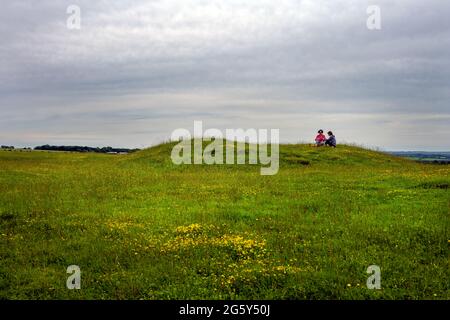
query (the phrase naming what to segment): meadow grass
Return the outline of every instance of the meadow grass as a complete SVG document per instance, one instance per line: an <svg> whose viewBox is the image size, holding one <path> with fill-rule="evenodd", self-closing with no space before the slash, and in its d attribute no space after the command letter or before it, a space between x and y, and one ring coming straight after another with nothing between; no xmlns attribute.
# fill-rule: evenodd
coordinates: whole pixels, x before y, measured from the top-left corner
<svg viewBox="0 0 450 320"><path fill-rule="evenodd" d="M307 145L280 145L280 170L276 176L260 176L260 165L173 165L169 157L173 144L167 143L129 155L113 155L82 153L0 151L0 299L449 299L449 258L450 166L422 164L353 146L342 145L337 148L313 148ZM381 267L381 290L370 290L366 287L367 267L374 264ZM68 290L66 268L73 264L81 267L81 290Z"/></svg>

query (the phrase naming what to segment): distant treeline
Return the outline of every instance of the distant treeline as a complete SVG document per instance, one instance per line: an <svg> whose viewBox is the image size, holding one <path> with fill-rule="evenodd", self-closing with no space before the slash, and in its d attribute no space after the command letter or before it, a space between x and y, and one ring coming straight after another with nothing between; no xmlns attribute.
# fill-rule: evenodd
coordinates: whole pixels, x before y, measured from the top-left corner
<svg viewBox="0 0 450 320"><path fill-rule="evenodd" d="M54 151L77 152L84 152L107 153L130 153L140 150L138 149L117 148L109 147L104 147L100 148L98 147L76 146L58 146L44 145L42 146L38 146L33 149L35 150L50 151Z"/></svg>

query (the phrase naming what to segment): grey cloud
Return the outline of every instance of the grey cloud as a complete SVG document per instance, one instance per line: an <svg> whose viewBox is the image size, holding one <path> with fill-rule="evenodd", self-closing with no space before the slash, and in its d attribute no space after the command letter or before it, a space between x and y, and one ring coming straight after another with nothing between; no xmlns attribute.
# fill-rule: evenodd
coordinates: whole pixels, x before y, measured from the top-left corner
<svg viewBox="0 0 450 320"><path fill-rule="evenodd" d="M53 140L60 134L80 143L98 134L94 142L105 144L116 141L116 131L120 133L125 144L134 139L146 146L151 138L142 133L151 131L144 126L152 126L153 137L169 137L171 128L188 125L194 119L204 119L219 127L238 123L243 126L264 126L281 128L285 141L309 139L315 127L324 127L328 122L348 140L389 148L415 148L364 128L386 126L386 132L403 131L407 134L425 133L419 145L434 149L449 149L449 142L428 141L428 133L448 135L450 130L444 126L450 113L448 86L450 82L450 3L438 0L426 1L377 1L382 11L382 31L369 31L366 27L366 8L374 2L353 0L339 1L288 0L278 1L197 0L174 1L75 1L82 9L82 30L70 31L65 27L67 6L74 1L22 1L6 2L0 12L0 112L10 120L0 121L0 138L6 142L31 144L47 139ZM140 127L134 130L137 121Z"/></svg>

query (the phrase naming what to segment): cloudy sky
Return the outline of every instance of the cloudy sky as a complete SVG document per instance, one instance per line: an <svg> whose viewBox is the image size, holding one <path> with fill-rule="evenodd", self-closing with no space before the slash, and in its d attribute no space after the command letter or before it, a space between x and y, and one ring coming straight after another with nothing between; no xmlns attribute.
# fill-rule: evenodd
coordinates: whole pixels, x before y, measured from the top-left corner
<svg viewBox="0 0 450 320"><path fill-rule="evenodd" d="M143 147L167 140L175 128L192 129L194 120L202 120L206 128L279 128L282 142L312 141L318 128L335 131L339 143L344 141L387 150L450 150L450 1L438 0L271 0L125 0L121 1L63 0L2 1L0 15L0 143L21 146L35 146L40 144ZM73 4L81 8L81 30L67 29L67 7ZM368 5L378 5L381 9L381 30L368 30Z"/></svg>

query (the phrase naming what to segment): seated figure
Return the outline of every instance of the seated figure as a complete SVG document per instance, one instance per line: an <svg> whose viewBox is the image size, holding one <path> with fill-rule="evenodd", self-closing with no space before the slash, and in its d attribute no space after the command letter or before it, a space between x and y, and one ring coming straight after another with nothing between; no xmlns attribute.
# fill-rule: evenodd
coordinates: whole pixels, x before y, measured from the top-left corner
<svg viewBox="0 0 450 320"><path fill-rule="evenodd" d="M319 130L318 133L318 134L315 139L316 146L323 146L325 144L326 138L324 134L323 135L323 130Z"/></svg>
<svg viewBox="0 0 450 320"><path fill-rule="evenodd" d="M328 138L327 140L326 138L325 145L332 147L336 147L336 139L332 132L333 131L328 131L328 133L327 133L329 137Z"/></svg>

